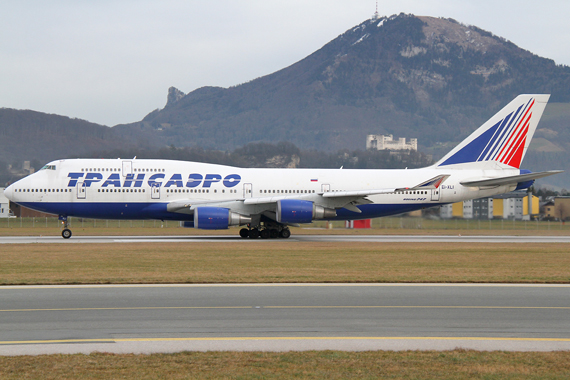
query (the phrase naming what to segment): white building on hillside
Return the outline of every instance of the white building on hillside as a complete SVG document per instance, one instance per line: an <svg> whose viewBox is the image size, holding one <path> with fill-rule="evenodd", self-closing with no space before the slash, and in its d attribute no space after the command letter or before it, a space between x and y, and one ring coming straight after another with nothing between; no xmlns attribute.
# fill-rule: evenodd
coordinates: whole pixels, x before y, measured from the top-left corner
<svg viewBox="0 0 570 380"><path fill-rule="evenodd" d="M0 218L5 218L9 217L10 213L9 204L10 203L8 199L4 194L4 188L0 188Z"/></svg>
<svg viewBox="0 0 570 380"><path fill-rule="evenodd" d="M393 135L368 135L366 142L366 149L377 150L412 150L417 151L417 138L411 138L408 143L405 138L399 138L396 140L393 139Z"/></svg>

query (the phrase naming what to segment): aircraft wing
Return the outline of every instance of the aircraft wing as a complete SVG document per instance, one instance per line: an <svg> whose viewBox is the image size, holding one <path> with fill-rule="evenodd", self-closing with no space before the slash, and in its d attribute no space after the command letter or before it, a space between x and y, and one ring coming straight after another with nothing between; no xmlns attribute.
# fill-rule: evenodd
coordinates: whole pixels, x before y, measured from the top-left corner
<svg viewBox="0 0 570 380"><path fill-rule="evenodd" d="M244 198L223 201L201 200L179 200L168 203L167 210L171 212L186 213L193 213L194 209L205 206L214 207L223 207L249 214L259 213L265 210L275 210L275 206L278 201L286 199L294 199L311 201L319 205L330 208L335 209L345 208L354 212L361 213L361 210L356 207L357 205L373 203L366 197L374 195L393 193L397 191L412 190L426 190L438 188L450 175L445 174L437 176L412 187L400 188L392 188L346 191L337 191L313 193L301 194L282 194L262 197Z"/></svg>
<svg viewBox="0 0 570 380"><path fill-rule="evenodd" d="M327 207L335 209L345 208L354 212L361 213L361 210L355 206L359 204L367 204L373 202L364 197L371 195L394 192L397 189L394 188L390 189L381 189L373 190L351 191L323 192L312 194L294 194L269 197L251 198L243 200L245 205L252 205L275 204L277 201L285 199L296 199L313 201L317 204Z"/></svg>
<svg viewBox="0 0 570 380"><path fill-rule="evenodd" d="M460 182L461 185L469 187L489 187L493 186L514 185L518 183L529 181L564 172L561 170L552 170L550 171L539 172L496 178L486 178L466 181Z"/></svg>

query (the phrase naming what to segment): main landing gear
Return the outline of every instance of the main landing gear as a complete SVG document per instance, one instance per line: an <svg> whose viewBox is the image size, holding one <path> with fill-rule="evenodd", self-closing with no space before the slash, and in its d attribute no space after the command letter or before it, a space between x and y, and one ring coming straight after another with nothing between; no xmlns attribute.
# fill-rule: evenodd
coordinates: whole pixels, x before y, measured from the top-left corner
<svg viewBox="0 0 570 380"><path fill-rule="evenodd" d="M68 239L72 236L72 232L71 231L68 227L68 223L67 218L66 216L61 216L60 214L59 219L60 220L61 220L63 224L64 229L63 229L61 234L64 239Z"/></svg>
<svg viewBox="0 0 570 380"><path fill-rule="evenodd" d="M263 226L263 228L260 226L252 228L249 224L247 228L242 228L239 233L242 238L256 239L260 236L262 239L277 238L288 238L292 235L288 227L280 225L271 225Z"/></svg>

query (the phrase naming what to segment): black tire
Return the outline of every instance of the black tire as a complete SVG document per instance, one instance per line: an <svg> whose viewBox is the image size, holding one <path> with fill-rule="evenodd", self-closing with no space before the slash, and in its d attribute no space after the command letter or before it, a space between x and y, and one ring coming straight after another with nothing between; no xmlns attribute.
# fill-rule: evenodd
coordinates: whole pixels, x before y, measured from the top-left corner
<svg viewBox="0 0 570 380"><path fill-rule="evenodd" d="M69 239L72 235L72 234L71 230L66 228L67 229L62 230L62 237L65 239Z"/></svg>
<svg viewBox="0 0 570 380"><path fill-rule="evenodd" d="M290 237L291 235L291 233L289 229L284 229L280 231L280 236L281 238L285 238L285 239Z"/></svg>
<svg viewBox="0 0 570 380"><path fill-rule="evenodd" d="M279 231L276 229L271 229L270 232L270 236L273 240L273 238L278 238L279 236Z"/></svg>
<svg viewBox="0 0 570 380"><path fill-rule="evenodd" d="M258 238L260 233L259 230L254 228L254 229L249 230L249 238L252 239L256 239Z"/></svg>
<svg viewBox="0 0 570 380"><path fill-rule="evenodd" d="M243 238L248 238L249 236L249 230L246 228L242 228L239 232L240 237Z"/></svg>
<svg viewBox="0 0 570 380"><path fill-rule="evenodd" d="M260 236L262 239L266 239L270 238L270 230L266 229L264 229L260 231Z"/></svg>

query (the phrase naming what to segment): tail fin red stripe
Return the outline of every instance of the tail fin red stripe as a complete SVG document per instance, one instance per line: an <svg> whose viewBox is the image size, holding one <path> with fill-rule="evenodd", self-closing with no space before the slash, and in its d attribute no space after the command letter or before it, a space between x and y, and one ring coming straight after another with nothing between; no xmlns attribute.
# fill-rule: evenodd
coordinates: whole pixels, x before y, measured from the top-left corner
<svg viewBox="0 0 570 380"><path fill-rule="evenodd" d="M509 161L513 154L521 139L525 137L528 130L529 123L532 113L531 113L520 129L516 134L511 142L508 147L506 151L504 156L500 160L500 162L504 163L507 161Z"/></svg>
<svg viewBox="0 0 570 380"><path fill-rule="evenodd" d="M526 140L526 138L530 123L526 123L524 131L520 137L517 141L508 157L503 161L502 162L512 166L511 163L512 162L514 157L520 152L521 156L522 155L522 151L524 147L524 144L521 145L522 142Z"/></svg>
<svg viewBox="0 0 570 380"><path fill-rule="evenodd" d="M505 157L503 155L504 152L508 151L507 147L511 148L510 147L510 146L514 140L513 138L516 132L515 131L521 127L525 123L530 119L530 117L529 113L533 106L535 101L534 102L534 98L531 104L528 108L516 127L509 137L508 141L503 145L503 149L502 149L497 157L497 160L502 162L502 161L501 157ZM527 115L529 115L528 119Z"/></svg>

